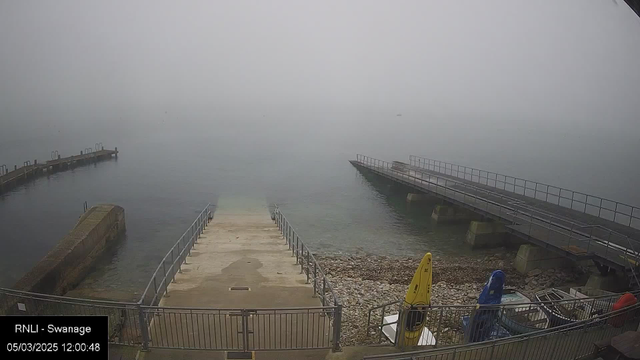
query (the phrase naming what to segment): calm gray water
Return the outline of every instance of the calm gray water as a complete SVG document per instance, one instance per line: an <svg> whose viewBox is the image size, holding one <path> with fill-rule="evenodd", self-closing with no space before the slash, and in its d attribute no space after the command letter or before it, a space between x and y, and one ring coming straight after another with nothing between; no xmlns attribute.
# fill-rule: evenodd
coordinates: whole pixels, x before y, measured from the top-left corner
<svg viewBox="0 0 640 360"><path fill-rule="evenodd" d="M83 204L112 203L124 206L126 213L127 233L112 254L108 254L81 287L96 292L108 291L113 298L127 298L141 290L162 257L204 206L220 197L259 198L271 203L278 203L305 240L319 253L365 253L418 256L429 250L436 256L452 256L471 253L462 243L467 225L435 225L429 220L430 209L408 208L403 197L387 193L375 179L362 177L348 162L358 152L389 160L406 160L410 153L507 173L637 204L640 198L634 184L639 175L636 166L630 166L637 146L635 135L621 132L611 141L610 135L585 131L574 136L545 130L512 129L509 138L488 128L446 127L443 121L422 121L418 116L389 114L357 119L323 119L298 125L294 119L234 118L219 120L137 122L135 127L122 120L87 127L65 126L0 138L0 162L11 166L27 159L47 160L54 149L65 157L101 141L107 149L117 146L121 153L117 160L108 161L41 178L0 197L0 286L10 286L50 250L52 246L70 230L82 212ZM161 119L172 115L158 114Z"/></svg>

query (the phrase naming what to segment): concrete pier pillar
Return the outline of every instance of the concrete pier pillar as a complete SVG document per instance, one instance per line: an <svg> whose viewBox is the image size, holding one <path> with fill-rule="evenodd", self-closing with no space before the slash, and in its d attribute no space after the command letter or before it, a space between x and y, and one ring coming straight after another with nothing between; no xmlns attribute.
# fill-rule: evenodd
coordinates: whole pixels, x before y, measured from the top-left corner
<svg viewBox="0 0 640 360"><path fill-rule="evenodd" d="M434 209L432 213L432 219L438 223L455 222L465 221L476 220L480 218L480 216L470 211L451 205L437 205Z"/></svg>
<svg viewBox="0 0 640 360"><path fill-rule="evenodd" d="M623 276L618 275L613 273L606 275L607 276L597 273L593 273L595 274L591 274L585 285L585 287L609 291L614 292L620 292L626 290L628 283L628 279Z"/></svg>
<svg viewBox="0 0 640 360"><path fill-rule="evenodd" d="M408 193L406 199L407 202L411 203L415 203L426 202L435 199L431 196L426 194L420 193Z"/></svg>
<svg viewBox="0 0 640 360"><path fill-rule="evenodd" d="M573 265L572 261L568 259L543 248L530 244L520 245L515 261L515 267L518 272L525 274L534 269L543 269L563 267L568 267Z"/></svg>
<svg viewBox="0 0 640 360"><path fill-rule="evenodd" d="M503 224L495 222L489 222L471 221L469 228L466 235L465 242L475 248L503 246L508 238L508 234Z"/></svg>

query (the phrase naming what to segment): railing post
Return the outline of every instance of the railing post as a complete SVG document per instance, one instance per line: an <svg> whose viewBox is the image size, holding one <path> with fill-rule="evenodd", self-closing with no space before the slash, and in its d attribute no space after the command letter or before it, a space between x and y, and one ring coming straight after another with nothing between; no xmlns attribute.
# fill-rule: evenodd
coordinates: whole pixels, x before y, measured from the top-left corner
<svg viewBox="0 0 640 360"><path fill-rule="evenodd" d="M304 249L305 251L304 243L302 242L300 254L299 258L300 268L301 266L300 274L303 274L304 270ZM299 239L298 236L297 238ZM308 249L307 250L308 252Z"/></svg>
<svg viewBox="0 0 640 360"><path fill-rule="evenodd" d="M307 249L307 257L306 262L307 266L306 277L306 284L309 284L310 274L309 263L310 265L310 252L308 248Z"/></svg>
<svg viewBox="0 0 640 360"><path fill-rule="evenodd" d="M495 347L495 343L494 341L491 347L491 352L489 357L487 358L492 359L493 359L493 356Z"/></svg>
<svg viewBox="0 0 640 360"><path fill-rule="evenodd" d="M158 291L156 280L156 277L154 272L153 282L154 286L154 298L157 297ZM152 306L153 304L153 300L151 304Z"/></svg>
<svg viewBox="0 0 640 360"><path fill-rule="evenodd" d="M143 351L147 351L149 347L150 338L149 337L149 330L145 320L143 308L138 303L137 307L139 323L140 328L142 337L142 347Z"/></svg>
<svg viewBox="0 0 640 360"><path fill-rule="evenodd" d="M318 263L314 262L314 266L313 283L313 288L314 292L313 296L316 297L317 295L317 264Z"/></svg>
<svg viewBox="0 0 640 360"><path fill-rule="evenodd" d="M396 323L396 332L394 342L396 348L400 349L404 349L404 339L405 327L406 323L407 311L402 304L399 306L398 319Z"/></svg>
<svg viewBox="0 0 640 360"><path fill-rule="evenodd" d="M243 352L248 352L248 313L246 309L242 309L241 311L242 331L242 346Z"/></svg>
<svg viewBox="0 0 640 360"><path fill-rule="evenodd" d="M322 294L322 306L325 306L326 304L325 300L326 294L326 277L323 276Z"/></svg>
<svg viewBox="0 0 640 360"><path fill-rule="evenodd" d="M338 304L334 309L333 330L334 330L333 337L334 343L333 341L333 346L332 351L335 352L340 351L340 345L341 327L342 305Z"/></svg>
<svg viewBox="0 0 640 360"><path fill-rule="evenodd" d="M436 333L439 337L440 335L440 333L442 321L444 309L442 308L441 307L440 311L437 328ZM436 343L434 347L438 348L438 343L436 340ZM435 338L435 333L434 336Z"/></svg>

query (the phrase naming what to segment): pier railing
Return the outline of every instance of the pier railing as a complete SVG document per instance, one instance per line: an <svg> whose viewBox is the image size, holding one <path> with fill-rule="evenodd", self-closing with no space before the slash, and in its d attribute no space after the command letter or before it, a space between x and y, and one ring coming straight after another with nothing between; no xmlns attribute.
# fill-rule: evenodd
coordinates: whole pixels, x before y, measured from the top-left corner
<svg viewBox="0 0 640 360"><path fill-rule="evenodd" d="M445 347L480 341L490 337L509 337L514 330L525 331L532 331L560 326L572 322L587 320L612 311L613 305L624 293L618 293L594 297L552 301L520 303L516 304L506 303L495 305L437 305L414 308L424 314L426 327L429 331L425 338L428 343L435 347ZM396 343L398 339L390 339L382 332L391 325L397 326L400 320L390 321L385 321L385 317L399 314L402 310L402 300L379 305L370 309L368 313L367 326L367 337L374 343ZM493 318L494 322L490 327L486 322L474 321L474 318ZM509 319L520 318L525 326L518 325ZM401 326L396 336L403 338L404 334ZM556 309L560 316L553 316L552 309ZM640 291L631 292L636 297L640 296Z"/></svg>
<svg viewBox="0 0 640 360"><path fill-rule="evenodd" d="M500 359L551 359L555 360L580 359L594 354L596 342L605 341L624 332L637 330L640 320L640 303L588 319L551 328L505 338L477 342L437 349L432 348L424 350L384 355L365 356L365 360L381 359L394 360L431 360Z"/></svg>
<svg viewBox="0 0 640 360"><path fill-rule="evenodd" d="M621 266L635 274L635 266L640 263L640 254L633 248L640 245L637 240L611 230L602 226L586 225L521 202L517 201L512 197L447 177L436 175L430 172L421 172L417 169L401 168L396 164L358 154L357 162L373 170L413 187L430 192L490 217L509 222L515 228L518 224L517 231L535 240L550 244L577 258L595 253L603 260Z"/></svg>
<svg viewBox="0 0 640 360"><path fill-rule="evenodd" d="M147 285L139 301L142 305L157 306L163 295L167 293L170 281L175 281L175 274L181 272L181 265L187 262L187 258L198 239L206 227L212 215L211 209L211 204L208 204L200 213L193 222L171 248L160 262Z"/></svg>
<svg viewBox="0 0 640 360"><path fill-rule="evenodd" d="M410 165L473 182L501 190L510 192L564 207L638 229L640 229L640 208L631 205L600 197L543 183L488 171L412 155L408 158Z"/></svg>
<svg viewBox="0 0 640 360"><path fill-rule="evenodd" d="M342 307L341 301L336 294L330 281L324 272L308 246L301 240L297 232L284 215L276 204L273 213L273 217L285 241L296 260L296 265L299 265L301 274L306 274L306 283L313 283L314 296L318 296L322 302L322 306L332 306L336 309L330 313L333 317L332 327L334 344L333 345L334 350L338 350L340 346Z"/></svg>

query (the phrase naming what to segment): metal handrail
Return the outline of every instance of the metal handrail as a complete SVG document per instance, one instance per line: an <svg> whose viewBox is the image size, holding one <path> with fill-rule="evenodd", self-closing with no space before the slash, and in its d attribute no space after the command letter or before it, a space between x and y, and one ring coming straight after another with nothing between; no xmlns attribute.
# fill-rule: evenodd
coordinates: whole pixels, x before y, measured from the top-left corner
<svg viewBox="0 0 640 360"><path fill-rule="evenodd" d="M608 220L612 220L603 216L602 210L608 211L613 213L613 221L621 225L640 229L640 223L636 226L634 226L633 218L640 221L640 217L633 214L637 212L640 214L639 207L608 199L556 186L534 181L474 168L422 157L410 155L409 160L410 165L421 167L444 174L454 176L484 185L489 186L529 197L568 208L577 211L581 210L573 207L574 202L584 205L582 211L584 213ZM626 224L616 221L617 214L629 217L629 222ZM599 210L597 215L586 212L588 206ZM559 199L564 199L569 201L569 206L563 205ZM598 206L589 202L589 199L594 199L598 202ZM549 195L556 198L558 202L553 202L549 200ZM527 194L527 190L533 191L533 196ZM538 197L538 193L545 195L543 199ZM628 213L621 210L625 207L629 209ZM550 192L550 189L556 189L557 193ZM613 207L602 206L610 203ZM577 199L576 195L585 199L583 200ZM533 184L535 187L528 187L527 184ZM522 194L517 191L518 188L522 189ZM503 184L502 188L498 187L498 183ZM507 185L513 188L513 191L508 189ZM513 179L513 182L509 182L508 179ZM480 180L485 179L484 183ZM484 172L485 176L481 176ZM570 198L567 194L571 194ZM469 169L471 173L467 172Z"/></svg>
<svg viewBox="0 0 640 360"><path fill-rule="evenodd" d="M392 354L365 356L364 360L383 359L392 359L396 360L413 359L417 356L426 356L437 353L439 355L445 353L455 353L461 350L467 349L492 347L498 345L524 341L534 338L555 334L564 333L573 330L587 329L591 325L604 323L607 320L618 317L627 313L638 315L637 311L640 309L640 303L588 319L556 327L513 336L506 338L490 340L480 342L451 346L444 349L431 349Z"/></svg>
<svg viewBox="0 0 640 360"><path fill-rule="evenodd" d="M507 206L471 193L448 186L450 182L457 186L481 192L504 199L512 199L486 190L447 178L442 177L429 173L421 173L429 178L420 178L413 176L407 174L394 168L391 163L381 160L372 158L361 154L357 154L357 161L363 164L369 165L376 169L383 169L388 172L391 172L402 178L408 178L407 182L417 185L419 181L422 189L426 183L427 187L435 186L435 193L440 188L444 189L444 194L451 192L462 195L464 201L469 198L474 200L474 205L465 204L478 209L484 209L477 206L477 201L485 204L484 210L488 211L489 205L497 208L498 212L498 217L506 219L509 214L511 223L518 224L517 220L526 221L530 226L530 231L535 219L537 225L542 226L550 232L558 233L569 237L568 247L571 243L573 239L578 242L587 241L590 248L592 240L602 246L606 246L606 255L611 248L614 251L629 251L627 249L610 241L611 231L607 240L601 239L591 234L587 234L578 230L586 225L564 220L561 221L567 222L572 226L567 226L553 222L550 214L548 219L540 215L536 216L511 206ZM540 221L548 226L539 224ZM438 183L444 181L444 185Z"/></svg>
<svg viewBox="0 0 640 360"><path fill-rule="evenodd" d="M307 275L307 282L312 275L309 266L304 267L305 261L305 257L304 252L307 251L307 256L315 268L314 273L317 275L313 276L314 282L314 294L323 297L327 287L328 288L334 300L334 305L337 306L342 304L338 296L336 295L329 279L325 274L321 267L307 245L300 239L296 230L291 226L289 222L279 209L278 205L275 205L274 213L276 218L275 220L287 244L297 258L296 264L299 264L306 275ZM323 294L319 294L318 292L316 280L319 274L320 275L326 288L323 289Z"/></svg>
<svg viewBox="0 0 640 360"><path fill-rule="evenodd" d="M210 208L212 204L208 204L200 213L191 225L171 248L163 258L154 272L138 302L140 304L144 304L147 294L153 285L154 292L153 297L149 304L155 305L156 300L159 301L158 297L159 291L164 285L163 295L168 291L168 277L175 279L175 273L181 271L181 266L186 260L187 255L190 255L191 249L208 224L208 220L211 214ZM156 278L162 269L163 277L158 285ZM171 263L168 270L165 265L166 261L171 257ZM187 236L189 236L188 241L180 248L181 245ZM174 250L178 247L178 256L174 256Z"/></svg>
<svg viewBox="0 0 640 360"><path fill-rule="evenodd" d="M335 310L328 314L333 314L333 351L340 351L342 315L342 304L331 283L307 245L301 240L297 232L291 225L277 205L274 208L273 219L277 225L287 245L292 252L292 256L296 256L296 264L300 265L302 273L306 274L306 283L310 283L311 278L313 281L313 286L314 296L318 296L321 298L323 307L327 306L327 289L333 298L333 306ZM319 277L322 282L322 289L320 290L318 282ZM310 267L313 266L313 271Z"/></svg>

